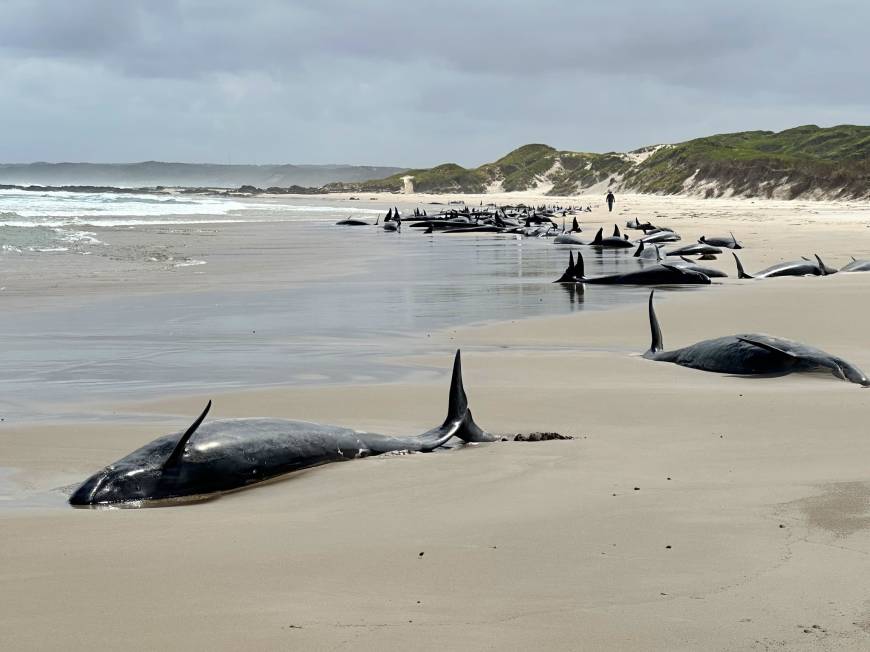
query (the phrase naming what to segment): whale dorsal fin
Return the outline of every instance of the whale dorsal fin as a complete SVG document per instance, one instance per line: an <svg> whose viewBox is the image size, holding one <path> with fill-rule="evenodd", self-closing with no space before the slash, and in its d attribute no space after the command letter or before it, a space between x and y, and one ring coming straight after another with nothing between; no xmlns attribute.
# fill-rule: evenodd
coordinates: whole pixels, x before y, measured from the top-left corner
<svg viewBox="0 0 870 652"><path fill-rule="evenodd" d="M770 352L779 354L796 359L799 357L792 352L787 350L756 339L751 337L741 336L737 336L738 340L758 347L770 351Z"/></svg>
<svg viewBox="0 0 870 652"><path fill-rule="evenodd" d="M592 243L593 244L600 244L602 240L603 228L604 227L600 228L599 229L597 233Z"/></svg>
<svg viewBox="0 0 870 652"><path fill-rule="evenodd" d="M187 443L192 436L196 431L203 421L211 408L212 402L210 399L205 408L201 414L185 432L180 438L172 452L163 464L163 468L168 468L178 463L183 455Z"/></svg>
<svg viewBox="0 0 870 652"><path fill-rule="evenodd" d="M828 275L828 272L826 267L824 263L820 257L816 254L814 254L815 257L818 262L819 269L822 276L824 276Z"/></svg>
<svg viewBox="0 0 870 652"><path fill-rule="evenodd" d="M621 237L620 229L619 229L618 225L614 224L614 228L613 237Z"/></svg>
<svg viewBox="0 0 870 652"><path fill-rule="evenodd" d="M643 241L641 240L638 245L638 246L633 255L633 257L639 257L644 250L645 246Z"/></svg>

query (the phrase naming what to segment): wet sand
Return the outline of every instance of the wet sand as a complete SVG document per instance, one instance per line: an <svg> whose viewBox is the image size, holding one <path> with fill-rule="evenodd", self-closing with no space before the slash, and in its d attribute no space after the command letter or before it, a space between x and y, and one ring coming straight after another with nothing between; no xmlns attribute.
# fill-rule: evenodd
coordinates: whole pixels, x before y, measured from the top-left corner
<svg viewBox="0 0 870 652"><path fill-rule="evenodd" d="M54 487L73 482L163 432L181 428L198 412L206 396L186 394L104 406L99 419L1 425L2 466L17 469L13 478L0 476L7 506L0 509L0 635L11 649L166 648L331 649L618 649L622 650L865 649L870 645L870 598L864 579L870 572L870 443L866 427L870 392L821 374L755 379L710 374L641 359L650 335L643 304L432 332L425 356L412 347L397 363L406 366L411 380L308 387L271 387L215 395L214 418L264 415L314 420L395 434L425 430L444 419L451 349L463 346L466 389L478 424L495 433L550 430L576 436L574 441L482 445L436 454L375 458L315 469L287 479L187 508L95 511L66 509ZM663 292L657 307L668 348L716 335L755 330L806 341L870 370L870 340L867 336L869 273L828 277L723 283L699 292ZM750 247L740 253L748 270L816 251L832 266L870 254L867 205L625 198L617 205L620 224L634 215L675 227L687 240L732 229ZM602 224L611 217L597 208L591 217ZM712 264L734 271L727 256Z"/></svg>

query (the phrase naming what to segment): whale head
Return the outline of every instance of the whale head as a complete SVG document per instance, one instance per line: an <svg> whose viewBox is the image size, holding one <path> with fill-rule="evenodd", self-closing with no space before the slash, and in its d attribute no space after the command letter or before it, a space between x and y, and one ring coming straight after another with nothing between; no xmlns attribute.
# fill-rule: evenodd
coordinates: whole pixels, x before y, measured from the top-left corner
<svg viewBox="0 0 870 652"><path fill-rule="evenodd" d="M839 375L838 371L842 372L842 376L844 380L861 385L864 387L870 387L870 380L863 371L854 365L840 358L835 358L835 363L838 368L834 370L835 375Z"/></svg>
<svg viewBox="0 0 870 652"><path fill-rule="evenodd" d="M71 505L83 507L138 502L160 497L167 483L162 466L144 467L138 464L115 464L107 467L90 477L75 490L68 500Z"/></svg>
<svg viewBox="0 0 870 652"><path fill-rule="evenodd" d="M141 502L178 496L176 489L189 478L189 472L182 464L188 442L207 415L211 407L210 400L202 413L181 436L169 435L154 441L123 459L108 466L91 476L74 491L68 500L71 505L79 507Z"/></svg>

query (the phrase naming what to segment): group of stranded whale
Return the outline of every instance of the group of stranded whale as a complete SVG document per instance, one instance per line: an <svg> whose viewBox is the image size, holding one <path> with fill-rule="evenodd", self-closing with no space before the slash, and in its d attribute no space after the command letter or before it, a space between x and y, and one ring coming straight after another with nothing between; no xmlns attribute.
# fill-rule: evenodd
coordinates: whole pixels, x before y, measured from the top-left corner
<svg viewBox="0 0 870 652"><path fill-rule="evenodd" d="M224 494L318 465L396 452L429 452L454 442L465 443L495 442L498 437L485 432L474 422L463 385L460 352L455 353L447 417L441 425L418 435L395 437L334 426L275 418L222 419L205 423L211 402L185 432L161 436L94 474L74 490L68 501L78 507L113 505L140 506L166 504ZM654 305L654 289L650 290L648 308L652 344L642 357L704 371L736 375L777 376L796 372L828 370L839 379L870 388L870 380L856 365L824 351L792 340L760 333L743 333L709 339L666 352ZM673 230L634 220L625 226L644 231L644 236L633 242L617 228L606 238L600 228L592 242L582 242L577 234L582 231L575 216L571 230L556 230L555 243L627 251L632 249L640 267L627 273L587 277L582 252L570 250L568 267L556 283L575 285L624 285L647 286L706 285L726 273L701 265L687 257L694 255L705 261L727 249L736 250L744 247L733 235L700 239L697 243L661 253L664 244L681 240ZM579 210L553 207L448 211L433 217L418 209L409 221L425 225L428 232L487 232L484 228L514 229L532 238L528 230L543 229L548 234L554 230L556 211L568 216ZM785 276L826 276L839 271L829 267L817 256L778 264L751 275L746 273L737 255L732 252L740 279L758 279ZM839 272L870 272L870 260L853 260ZM397 208L384 219L390 230L401 231L402 218ZM363 226L369 223L349 218L339 224Z"/></svg>
<svg viewBox="0 0 870 652"><path fill-rule="evenodd" d="M339 226L376 226L390 232L401 232L402 224L407 224L425 234L453 235L458 234L484 234L509 235L515 237L570 238L573 233L581 231L576 215L591 211L591 207L565 207L556 205L532 207L521 204L501 207L492 206L449 208L431 215L424 209L416 208L411 216L402 216L397 206L389 209L382 222L380 216L372 223L362 219L350 217L335 223ZM563 221L569 216L573 217L571 230L567 230ZM556 222L559 217L563 222L561 230Z"/></svg>

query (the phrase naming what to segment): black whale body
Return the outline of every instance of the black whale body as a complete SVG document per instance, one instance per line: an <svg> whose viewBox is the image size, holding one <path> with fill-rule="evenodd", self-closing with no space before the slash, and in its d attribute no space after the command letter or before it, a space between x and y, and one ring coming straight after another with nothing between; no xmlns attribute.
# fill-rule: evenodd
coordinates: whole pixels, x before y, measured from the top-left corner
<svg viewBox="0 0 870 652"><path fill-rule="evenodd" d="M585 274L585 264L582 254L578 251L576 263L572 251L569 255L569 264L562 276L555 283L578 283L620 285L670 285L693 284L711 284L709 277L686 266L678 266L666 264L658 264L622 274L618 274L587 278Z"/></svg>
<svg viewBox="0 0 870 652"><path fill-rule="evenodd" d="M837 272L837 270L829 267L822 261L818 255L815 255L816 263L807 259L803 259L778 263L756 273L751 275L746 273L739 258L732 252L738 271L738 278L743 279L752 279L771 278L789 276L823 276L832 274Z"/></svg>
<svg viewBox="0 0 870 652"><path fill-rule="evenodd" d="M467 442L494 441L494 437L481 430L474 422L462 384L460 354L456 352L447 418L442 425L417 436L399 437L356 431L349 428L282 419L263 418L221 419L201 426L212 402L185 433L162 436L106 467L89 478L71 494L69 501L72 506L131 503L215 494L234 490L303 469L333 462L344 461L396 451L431 451L455 436Z"/></svg>
<svg viewBox="0 0 870 652"><path fill-rule="evenodd" d="M706 371L742 375L757 375L782 374L827 368L837 377L866 387L870 386L870 381L862 371L851 363L817 348L787 339L758 333L739 334L704 340L688 346L670 351L664 351L661 331L655 312L653 303L654 289L650 294L648 307L652 341L649 350L644 354L645 358L663 362L670 362L683 366Z"/></svg>

